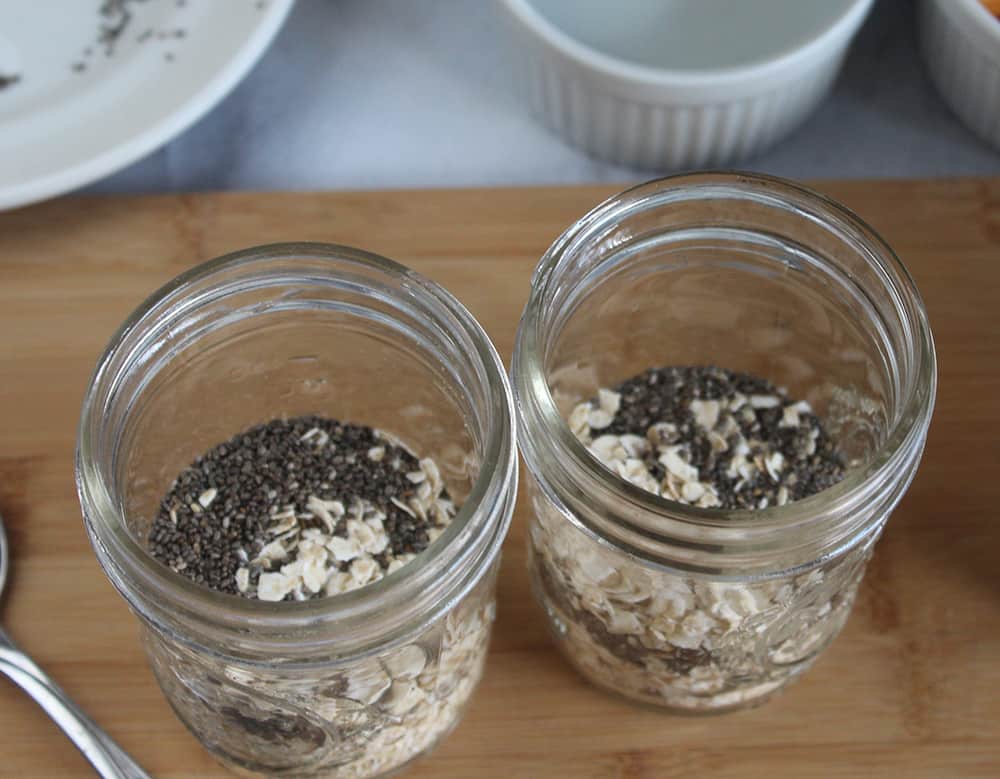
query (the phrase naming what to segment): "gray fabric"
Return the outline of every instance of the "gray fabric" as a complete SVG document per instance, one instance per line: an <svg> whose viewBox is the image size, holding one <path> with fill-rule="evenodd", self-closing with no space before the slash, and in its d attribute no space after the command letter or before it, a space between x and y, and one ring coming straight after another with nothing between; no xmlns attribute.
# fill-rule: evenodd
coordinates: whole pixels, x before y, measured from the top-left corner
<svg viewBox="0 0 1000 779"><path fill-rule="evenodd" d="M314 189L513 185L635 180L652 176L651 172L624 169L591 160L537 126L514 96L503 64L505 55L488 0L299 0L283 31L246 80L205 118L160 151L90 188L101 192L145 192L232 189ZM880 0L856 43L832 96L804 126L773 149L740 166L797 178L980 175L1000 173L1000 155L973 136L950 114L927 79L916 49L914 4L909 0Z"/></svg>

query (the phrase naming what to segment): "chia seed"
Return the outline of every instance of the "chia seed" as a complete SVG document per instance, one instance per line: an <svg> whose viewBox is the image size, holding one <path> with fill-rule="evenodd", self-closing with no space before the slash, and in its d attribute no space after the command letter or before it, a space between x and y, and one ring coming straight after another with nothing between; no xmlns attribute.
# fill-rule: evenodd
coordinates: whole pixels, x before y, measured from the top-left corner
<svg viewBox="0 0 1000 779"><path fill-rule="evenodd" d="M114 53L117 43L131 24L133 17L131 6L137 0L105 0L100 7L99 11L102 21L98 29L97 43L104 47L106 55L110 56Z"/></svg>

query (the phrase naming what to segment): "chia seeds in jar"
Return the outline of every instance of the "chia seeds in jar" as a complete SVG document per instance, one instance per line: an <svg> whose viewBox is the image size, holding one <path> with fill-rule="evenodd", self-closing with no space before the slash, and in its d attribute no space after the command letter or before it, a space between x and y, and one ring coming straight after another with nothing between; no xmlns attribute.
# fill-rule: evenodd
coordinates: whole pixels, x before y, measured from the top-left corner
<svg viewBox="0 0 1000 779"><path fill-rule="evenodd" d="M100 564L141 620L143 642L158 682L183 723L221 762L245 774L367 778L392 773L431 748L454 727L481 676L494 615L496 568L517 490L510 391L499 359L485 334L464 308L438 286L387 260L341 246L286 244L247 250L199 266L159 291L127 320L102 358L85 398L78 450L78 485L85 518Z"/></svg>
<svg viewBox="0 0 1000 779"><path fill-rule="evenodd" d="M538 265L511 364L519 418L519 443L528 469L532 510L529 545L533 586L562 652L591 683L628 698L684 712L719 711L758 703L806 671L845 624L865 567L884 524L916 473L932 411L936 378L933 344L920 296L902 264L874 232L845 208L796 185L760 175L704 174L662 179L626 192L599 206L560 237Z"/></svg>
<svg viewBox="0 0 1000 779"><path fill-rule="evenodd" d="M410 562L446 529L456 512L434 459L419 459L390 434L360 425L315 416L287 420L277 419L242 432L199 457L179 475L162 501L148 538L150 553L177 573L214 590L267 601L286 601L335 596L376 582Z"/></svg>

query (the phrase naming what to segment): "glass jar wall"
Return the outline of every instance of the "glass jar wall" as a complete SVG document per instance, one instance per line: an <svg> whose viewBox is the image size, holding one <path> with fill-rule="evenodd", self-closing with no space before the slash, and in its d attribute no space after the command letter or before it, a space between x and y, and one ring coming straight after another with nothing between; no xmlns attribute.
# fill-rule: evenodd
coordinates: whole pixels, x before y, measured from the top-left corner
<svg viewBox="0 0 1000 779"><path fill-rule="evenodd" d="M915 474L931 417L936 379L934 350L926 315L914 283L892 251L868 226L845 208L807 189L769 177L710 173L669 178L632 189L603 203L560 237L540 261L520 327L512 368L519 419L519 442L531 480L530 554L534 587L561 649L582 674L599 686L640 701L686 711L716 711L757 702L806 670L846 622L873 543ZM576 405L652 367L711 365L764 377L812 405L848 468L844 481L803 500L754 512L685 506L643 490L602 466L565 422Z"/></svg>
<svg viewBox="0 0 1000 779"><path fill-rule="evenodd" d="M517 478L510 391L500 360L482 329L456 300L432 282L388 260L345 247L313 244L284 244L247 250L201 265L158 291L127 320L102 357L85 398L78 447L78 486L88 531L104 571L140 619L144 643L157 679L179 717L205 746L230 767L251 775L374 777L393 771L429 749L456 724L481 675L493 618L497 557L513 511ZM460 511L442 534L412 562L376 582L349 593L299 602L269 603L216 592L193 583L152 558L145 545L160 500L177 474L196 456L238 432L268 419L316 414L385 430L421 456L434 458Z"/></svg>

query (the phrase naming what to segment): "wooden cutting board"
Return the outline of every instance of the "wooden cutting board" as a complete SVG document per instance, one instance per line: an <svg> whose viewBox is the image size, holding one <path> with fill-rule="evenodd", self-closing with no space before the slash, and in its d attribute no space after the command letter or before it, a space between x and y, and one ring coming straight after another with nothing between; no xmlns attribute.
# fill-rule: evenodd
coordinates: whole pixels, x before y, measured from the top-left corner
<svg viewBox="0 0 1000 779"><path fill-rule="evenodd" d="M717 717L685 718L633 707L588 688L557 656L529 591L525 565L525 510L518 511L506 548L499 588L499 619L486 676L462 724L436 752L405 774L414 779L661 779L665 777L919 777L1000 777L1000 179L988 180L822 183L819 188L851 206L882 232L912 270L927 302L940 354L939 396L923 467L880 541L847 629L804 679L759 709ZM508 359L532 267L551 239L613 189L611 187L332 194L240 194L72 198L0 215L0 508L8 523L15 559L2 620L13 637L155 777L225 776L174 717L148 671L138 644L135 622L98 567L82 527L71 471L82 389L108 337L145 295L193 263L251 244L298 239L354 244L402 261L442 283L468 305ZM89 766L41 711L13 685L0 678L0 775L14 777L91 777Z"/></svg>

